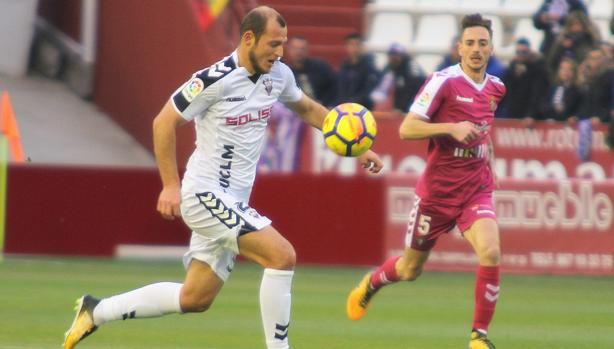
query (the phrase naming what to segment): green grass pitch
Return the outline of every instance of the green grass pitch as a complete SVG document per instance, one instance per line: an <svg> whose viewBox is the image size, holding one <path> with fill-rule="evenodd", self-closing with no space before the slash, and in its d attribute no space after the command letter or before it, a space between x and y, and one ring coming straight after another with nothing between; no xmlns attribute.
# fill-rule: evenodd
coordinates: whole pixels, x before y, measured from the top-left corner
<svg viewBox="0 0 614 349"><path fill-rule="evenodd" d="M439 349L466 348L473 307L473 275L464 273L425 273L417 282L398 284L385 288L377 295L367 316L357 323L345 319L344 307L346 294L361 278L365 268L332 268L303 266L298 268L294 278L292 323L290 334L292 349ZM89 292L97 296L113 294L158 281L182 281L183 271L180 262L137 262L88 259L36 259L6 258L0 265L0 349L35 349L60 348L64 331L72 321L74 300L83 293ZM498 349L510 349L610 349L614 348L614 278L503 275L501 296L490 334ZM242 349L264 348L258 306L258 294L261 268L241 262L209 312L202 314L172 315L155 319L140 319L106 324L77 347L85 349L160 349L165 348Z"/></svg>

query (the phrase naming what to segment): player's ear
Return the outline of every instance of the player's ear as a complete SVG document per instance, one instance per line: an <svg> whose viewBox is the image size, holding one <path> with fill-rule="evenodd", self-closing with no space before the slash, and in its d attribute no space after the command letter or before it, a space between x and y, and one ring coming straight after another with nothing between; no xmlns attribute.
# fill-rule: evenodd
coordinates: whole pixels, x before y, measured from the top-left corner
<svg viewBox="0 0 614 349"><path fill-rule="evenodd" d="M254 45L255 43L255 36L253 32L254 31L249 30L244 33L241 39L245 44L248 47L250 47Z"/></svg>

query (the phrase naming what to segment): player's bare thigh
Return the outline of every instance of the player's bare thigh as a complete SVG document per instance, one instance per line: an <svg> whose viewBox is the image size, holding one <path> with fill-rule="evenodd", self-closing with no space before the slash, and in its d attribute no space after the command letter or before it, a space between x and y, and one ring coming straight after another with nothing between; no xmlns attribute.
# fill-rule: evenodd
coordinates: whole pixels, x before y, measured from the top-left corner
<svg viewBox="0 0 614 349"><path fill-rule="evenodd" d="M269 225L261 230L252 232L242 235L238 239L239 253L249 260L259 264L265 268L269 268L281 270L293 270L296 262L296 255L293 247L276 229Z"/></svg>
<svg viewBox="0 0 614 349"><path fill-rule="evenodd" d="M218 277L208 264L196 259L192 259L188 267L185 279L181 291L180 300L180 304L182 312L202 312L208 309L224 284L223 280Z"/></svg>
<svg viewBox="0 0 614 349"><path fill-rule="evenodd" d="M464 238L469 242L478 256L479 264L483 266L495 266L499 264L500 258L500 242L498 226L496 220L489 218L482 218L475 221L468 230L463 233Z"/></svg>
<svg viewBox="0 0 614 349"><path fill-rule="evenodd" d="M395 266L396 268L397 274L401 280L408 281L412 281L416 279L421 275L423 268L424 264L427 260L430 253L430 250L423 251L414 249L410 247L406 247L403 256L397 261Z"/></svg>

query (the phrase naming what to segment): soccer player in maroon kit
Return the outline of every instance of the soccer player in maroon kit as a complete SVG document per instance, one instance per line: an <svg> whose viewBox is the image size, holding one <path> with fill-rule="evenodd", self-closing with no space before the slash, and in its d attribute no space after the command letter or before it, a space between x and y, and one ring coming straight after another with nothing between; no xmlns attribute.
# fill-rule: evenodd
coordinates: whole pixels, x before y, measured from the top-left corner
<svg viewBox="0 0 614 349"><path fill-rule="evenodd" d="M403 255L390 258L374 271L367 274L360 283L350 294L347 301L347 314L350 319L359 320L364 315L372 297L381 287L400 281L413 281L421 274L423 266L439 236L458 227L477 255L479 263L476 277L474 318L468 349L491 349L495 347L487 337L487 330L493 316L499 292L499 269L500 251L499 232L491 196L495 186L495 176L492 165L493 155L490 133L496 107L505 93L505 87L499 79L486 73L486 67L493 50L491 22L478 14L465 16L462 21L460 41L458 47L461 58L461 63L432 74L422 87L400 127L400 137L405 140L430 138L426 168L417 185L415 205L410 215L406 239L406 248Z"/></svg>

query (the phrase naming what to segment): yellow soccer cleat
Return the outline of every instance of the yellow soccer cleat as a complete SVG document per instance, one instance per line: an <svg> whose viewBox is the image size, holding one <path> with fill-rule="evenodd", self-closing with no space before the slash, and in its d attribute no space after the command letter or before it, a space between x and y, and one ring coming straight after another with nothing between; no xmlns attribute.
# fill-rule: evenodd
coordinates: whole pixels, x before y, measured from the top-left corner
<svg viewBox="0 0 614 349"><path fill-rule="evenodd" d="M66 331L63 346L64 349L72 349L83 339L95 331L96 331L97 327L94 323L93 314L94 309L99 302L99 300L89 295L85 295L77 300L75 308L76 314L71 327Z"/></svg>
<svg viewBox="0 0 614 349"><path fill-rule="evenodd" d="M348 296L346 309L348 318L354 321L360 320L365 314L370 301L375 292L370 286L370 282L372 273L368 272L363 278L357 287L352 290Z"/></svg>
<svg viewBox="0 0 614 349"><path fill-rule="evenodd" d="M474 330L475 331L472 331L469 344L468 349L496 349L494 344L487 338L486 334L484 334Z"/></svg>

